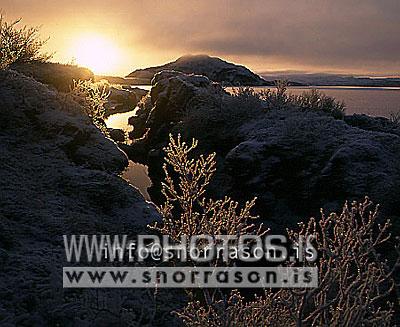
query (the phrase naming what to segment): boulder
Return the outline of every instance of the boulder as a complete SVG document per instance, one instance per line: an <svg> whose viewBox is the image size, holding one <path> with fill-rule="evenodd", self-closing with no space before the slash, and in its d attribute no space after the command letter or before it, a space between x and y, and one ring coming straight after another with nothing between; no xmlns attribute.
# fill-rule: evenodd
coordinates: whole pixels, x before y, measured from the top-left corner
<svg viewBox="0 0 400 327"><path fill-rule="evenodd" d="M125 131L121 129L115 129L109 128L108 131L111 139L112 139L116 142L125 142Z"/></svg>
<svg viewBox="0 0 400 327"><path fill-rule="evenodd" d="M105 105L106 110L105 115L106 117L113 114L126 112L131 111L135 108L140 100L146 95L148 91L138 88L132 88L122 89L114 87L110 87L110 93L108 101Z"/></svg>
<svg viewBox="0 0 400 327"><path fill-rule="evenodd" d="M94 126L82 107L70 99L68 95L61 95L30 78L26 78L22 75L12 71L1 72L2 76L0 83L2 88L0 126L8 138L14 137L13 132L18 133L26 129L32 134L40 136L44 139L51 140L64 154L74 164L82 165L88 168L117 172L122 170L129 164L126 156L111 140L104 138L103 134ZM30 140L31 135L27 134L25 139Z"/></svg>
<svg viewBox="0 0 400 327"><path fill-rule="evenodd" d="M363 114L355 114L349 115L344 118L345 122L350 125L364 130L382 132L395 134L400 136L400 131L399 124L397 124L384 117L374 117Z"/></svg>

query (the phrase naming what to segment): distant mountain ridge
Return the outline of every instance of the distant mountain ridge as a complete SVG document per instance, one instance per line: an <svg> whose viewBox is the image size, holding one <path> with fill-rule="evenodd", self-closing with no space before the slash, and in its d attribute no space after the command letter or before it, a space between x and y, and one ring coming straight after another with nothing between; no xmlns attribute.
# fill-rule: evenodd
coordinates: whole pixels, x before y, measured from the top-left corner
<svg viewBox="0 0 400 327"><path fill-rule="evenodd" d="M191 73L201 75L207 76L210 80L224 84L236 86L240 85L247 86L271 86L275 83L267 81L244 66L231 63L216 57L211 57L207 55L185 55L172 62L159 66L151 67L143 69L138 69L126 76L127 78L136 79L138 84L150 84L151 80L156 73L165 70L173 70L189 74Z"/></svg>
<svg viewBox="0 0 400 327"><path fill-rule="evenodd" d="M338 74L320 73L285 72L267 72L260 75L263 77L272 80L288 80L305 85L314 86L342 86L387 87L400 87L400 77L360 77L349 75Z"/></svg>

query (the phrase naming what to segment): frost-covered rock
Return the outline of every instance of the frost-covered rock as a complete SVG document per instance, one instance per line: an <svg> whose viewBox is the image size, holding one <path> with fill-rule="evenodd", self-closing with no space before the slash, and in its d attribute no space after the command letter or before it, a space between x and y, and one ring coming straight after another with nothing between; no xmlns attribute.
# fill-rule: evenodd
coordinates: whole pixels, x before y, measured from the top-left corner
<svg viewBox="0 0 400 327"><path fill-rule="evenodd" d="M70 100L67 95L61 95L54 91L35 81L15 72L10 71L1 73L0 84L1 88L0 99L1 109L0 124L2 131L10 139L14 138L14 134L24 131L26 132L26 141L30 140L32 136L37 134L58 148L63 150L64 154L71 162L91 168L117 172L122 170L129 164L125 154L116 147L115 143L105 138L84 113L83 109L76 103Z"/></svg>
<svg viewBox="0 0 400 327"><path fill-rule="evenodd" d="M111 139L112 139L116 142L125 142L126 136L125 131L121 129L116 129L108 128L109 135Z"/></svg>
<svg viewBox="0 0 400 327"><path fill-rule="evenodd" d="M106 111L104 115L108 116L113 114L127 112L133 110L141 99L149 92L147 91L136 87L134 88L121 89L123 88L110 87L110 94L107 102L104 106Z"/></svg>
<svg viewBox="0 0 400 327"><path fill-rule="evenodd" d="M321 207L338 210L345 200L359 199L367 195L376 202L381 204L385 213L395 215L400 211L400 200L396 195L400 190L400 137L395 133L365 130L351 126L344 121L334 119L331 117L310 112L286 111L273 110L267 113L263 119L254 120L243 125L239 132L243 140L225 156L225 170L232 178L231 193L242 196L258 196L259 210L265 218L271 217L284 225L293 217L315 213Z"/></svg>
<svg viewBox="0 0 400 327"><path fill-rule="evenodd" d="M67 326L110 325L117 320L121 324L137 322L142 313L157 307L166 315L175 303L171 293L166 295L169 301L156 305L152 296L141 290L98 290L62 290L62 267L70 265L66 263L62 235L81 234L127 234L132 236L145 231L146 225L161 218L152 204L145 202L139 191L115 174L127 165L126 157L111 140L105 138L84 114L84 110L66 96L50 90L44 85L13 71L1 71L0 76L0 300L0 326ZM170 318L160 321L161 326L172 322ZM150 312L143 317L150 317L154 312ZM164 301L163 294L158 301Z"/></svg>
<svg viewBox="0 0 400 327"><path fill-rule="evenodd" d="M399 125L391 121L387 118L383 117L373 117L363 114L352 114L354 115L345 116L346 123L352 126L360 128L365 130L372 131L383 132L395 134L400 136L400 130Z"/></svg>
<svg viewBox="0 0 400 327"><path fill-rule="evenodd" d="M222 87L216 83L212 83L206 76L192 75L188 75L174 71L164 71L155 75L152 81L152 88L147 99L142 104L136 112L136 116L131 118L128 122L134 126L130 136L137 139L145 137L149 145L156 144L160 142L164 143L168 134L183 118L187 109L196 110L211 109L217 107L222 96L226 94Z"/></svg>

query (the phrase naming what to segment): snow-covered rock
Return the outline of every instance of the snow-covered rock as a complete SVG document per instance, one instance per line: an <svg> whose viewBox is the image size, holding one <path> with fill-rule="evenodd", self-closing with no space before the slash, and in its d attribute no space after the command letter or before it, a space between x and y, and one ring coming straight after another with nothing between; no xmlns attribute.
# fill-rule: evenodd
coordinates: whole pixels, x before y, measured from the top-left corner
<svg viewBox="0 0 400 327"><path fill-rule="evenodd" d="M32 79L13 71L0 71L0 303L0 325L5 326L109 326L116 322L122 324L137 321L142 313L153 309L154 299L142 290L98 290L62 290L62 267L70 265L66 263L62 235L81 234L135 235L145 231L148 223L161 219L153 205L145 201L139 192L116 174L127 165L127 158L111 140L105 138L84 114L84 110L65 95L61 95ZM170 291L166 304L157 304L158 308L166 308L161 314L168 314L175 302ZM168 325L169 318L159 323ZM150 317L154 312L149 312L143 317ZM160 301L165 301L162 294Z"/></svg>
<svg viewBox="0 0 400 327"><path fill-rule="evenodd" d="M134 127L131 136L136 139L146 137L148 143L154 144L160 141L164 142L166 137L173 127L173 126L181 121L185 111L190 107L191 110L200 110L204 107L209 109L218 106L220 98L227 94L220 85L216 83L212 83L207 77L198 75L188 75L174 71L162 71L154 76L152 83L152 87L147 100L143 102L137 111L136 116L131 118L128 122Z"/></svg>
<svg viewBox="0 0 400 327"><path fill-rule="evenodd" d="M391 121L387 118L383 117L373 117L363 114L352 114L354 115L345 116L344 120L350 125L356 127L369 131L373 131L390 133L395 134L400 136L400 130L399 125Z"/></svg>
<svg viewBox="0 0 400 327"><path fill-rule="evenodd" d="M126 112L131 111L135 108L138 103L148 92L148 91L135 87L136 88L121 89L123 88L110 87L110 94L107 100L108 100L104 107L106 110L105 115L107 116L118 113L122 113Z"/></svg>
<svg viewBox="0 0 400 327"><path fill-rule="evenodd" d="M321 206L332 210L338 210L345 200L359 199L367 195L377 203L382 204L382 211L390 215L398 215L400 208L400 200L396 195L400 190L400 136L394 133L375 130L368 131L348 125L345 121L334 119L328 116L310 112L306 112L273 110L267 113L263 119L254 120L243 125L239 132L243 140L226 155L224 164L225 170L233 178L230 192L239 196L258 196L259 210L265 218L273 217L277 223L285 225L294 217L316 213Z"/></svg>

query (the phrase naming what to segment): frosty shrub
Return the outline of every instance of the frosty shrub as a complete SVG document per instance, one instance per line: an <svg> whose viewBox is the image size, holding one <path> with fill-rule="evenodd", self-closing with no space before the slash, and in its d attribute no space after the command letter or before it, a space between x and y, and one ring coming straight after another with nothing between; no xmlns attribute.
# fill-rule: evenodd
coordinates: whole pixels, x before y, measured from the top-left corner
<svg viewBox="0 0 400 327"><path fill-rule="evenodd" d="M18 26L22 19L20 19L10 22L5 21L4 17L1 13L0 18L0 69L5 69L10 65L16 63L20 63L36 61L43 62L48 60L52 55L41 53L41 49L48 40L42 40L39 35L39 29L36 27L29 27L25 26L19 27Z"/></svg>
<svg viewBox="0 0 400 327"><path fill-rule="evenodd" d="M250 116L250 114L255 113L252 111L262 109L264 105L259 93L254 90L253 88L249 87L239 87L232 89L231 94L232 96L230 100L233 102L229 103L227 102L225 103L234 107L239 107L242 115Z"/></svg>
<svg viewBox="0 0 400 327"><path fill-rule="evenodd" d="M392 326L394 304L389 301L389 296L395 286L393 275L399 264L399 259L391 269L386 261L382 261L377 252L377 247L389 239L389 222L382 226L376 224L377 210L369 211L370 203L367 199L363 204L354 203L350 206L346 205L340 215L334 214L327 216L323 214L318 224L313 218L306 224L300 224L298 231L289 231L289 236L295 240L300 236L315 235L320 257L318 262L319 286L313 289L299 289L293 290L281 289L275 292L266 290L263 296L259 296L250 301L245 301L238 291L234 291L226 301L220 300L210 305L195 301L189 303L185 309L178 314L187 326L253 326Z"/></svg>
<svg viewBox="0 0 400 327"><path fill-rule="evenodd" d="M265 102L266 109L285 109L291 107L291 103L294 98L287 94L288 81L278 80L275 83L276 89L274 90L269 89L260 91L258 95L263 102Z"/></svg>
<svg viewBox="0 0 400 327"><path fill-rule="evenodd" d="M311 90L306 92L304 92L300 95L292 97L292 103L296 106L301 110L321 111L327 113L331 115L337 119L342 119L344 115L345 110L345 106L343 102L337 101L332 97L328 96L321 92L315 89Z"/></svg>
<svg viewBox="0 0 400 327"><path fill-rule="evenodd" d="M203 297L194 296L184 309L176 313L186 326L209 326L214 327L227 326L390 326L394 315L393 304L390 297L395 287L393 276L400 264L399 259L391 265L381 257L378 250L390 239L390 221L386 221L383 225L378 224L378 208L373 206L369 198L360 203L345 204L341 213L326 215L322 210L320 220L312 218L306 223L300 223L297 229L286 231L292 243L312 235L314 247L318 250L318 260L313 264L318 266L318 287L309 289L293 289L265 290L263 294L248 300L235 289L227 294L217 289L212 291L203 289ZM176 240L182 235L192 235L207 234L211 236L221 234L237 235L250 234L264 235L263 231L250 222L253 218L249 212L254 204L254 200L247 202L241 210L237 203L227 198L217 201L205 198L206 189L215 171L215 153L206 157L202 156L195 160L189 156L198 143L194 140L190 147L178 137L176 141L172 136L166 149L165 180L162 186L166 202L160 209L163 219L163 223L152 227Z"/></svg>
<svg viewBox="0 0 400 327"><path fill-rule="evenodd" d="M215 154L211 154L206 157L201 154L196 160L188 157L198 144L194 139L191 145L181 141L180 135L175 140L170 134L170 142L165 151L166 155L164 168L165 176L165 181L162 185L162 192L166 199L164 204L159 209L163 219L161 224L155 224L150 227L158 231L164 235L168 235L171 239L179 242L182 235L190 236L199 235L209 235L215 240L217 235L257 235L262 236L267 232L262 225L257 226L251 222L258 217L251 216L251 210L255 203L255 199L247 202L240 208L238 203L226 197L222 200L207 199L205 194L207 186L215 172ZM212 306L220 301L225 301L225 296L220 289L203 289L196 296L201 298L202 303ZM206 263L210 266L216 266L218 259ZM176 176L179 182L175 183L173 176ZM187 294L193 298L193 294ZM201 247L202 243L197 245Z"/></svg>
<svg viewBox="0 0 400 327"><path fill-rule="evenodd" d="M170 135L169 145L164 149L166 154L164 167L165 180L162 184L162 193L166 200L159 210L163 218L162 225L156 224L152 227L175 240L179 241L181 235L191 236L205 234L213 236L218 235L242 235L255 234L260 235L262 227L257 228L251 221L257 218L250 213L256 199L246 202L243 208L239 208L239 204L227 197L222 200L207 199L205 193L208 185L216 170L215 153L205 156L201 155L196 159L190 158L190 154L197 146L197 141L193 140L191 145L182 141L180 135L175 139ZM177 176L179 181L177 184L172 176Z"/></svg>
<svg viewBox="0 0 400 327"><path fill-rule="evenodd" d="M389 120L393 123L399 126L400 126L400 111L396 112L391 112L389 115Z"/></svg>
<svg viewBox="0 0 400 327"><path fill-rule="evenodd" d="M274 109L297 109L303 111L316 111L326 113L338 119L342 119L345 112L345 104L315 89L304 92L300 95L288 94L288 81L275 81L276 88L257 91L250 87L233 89L232 96L241 98L243 102L247 102L249 106L257 108Z"/></svg>
<svg viewBox="0 0 400 327"><path fill-rule="evenodd" d="M93 122L103 133L108 134L107 128L104 121L105 115L105 110L104 105L107 101L110 94L109 87L107 84L99 82L94 84L91 80L77 80L79 81L73 80L73 85L71 88L71 93L75 100L79 102L85 108L87 115L91 118Z"/></svg>

